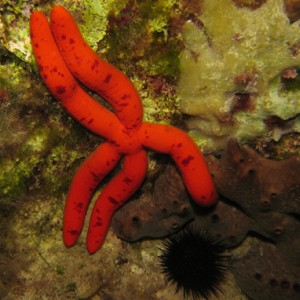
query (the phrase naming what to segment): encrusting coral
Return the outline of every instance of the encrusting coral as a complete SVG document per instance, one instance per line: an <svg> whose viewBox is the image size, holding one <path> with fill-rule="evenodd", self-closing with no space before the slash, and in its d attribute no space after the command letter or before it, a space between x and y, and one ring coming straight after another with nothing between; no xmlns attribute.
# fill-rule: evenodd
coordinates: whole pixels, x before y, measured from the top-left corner
<svg viewBox="0 0 300 300"><path fill-rule="evenodd" d="M170 216L176 221L177 228L194 219L189 226L195 226L199 228L207 228L213 238L221 239L226 247L231 248L241 243L250 232L255 232L256 236L264 238L260 243L267 249L272 246L272 253L267 257L266 266L273 263L275 267L279 256L281 263L280 267L285 268L293 273L300 268L300 239L299 235L300 225L299 219L300 195L300 157L293 157L282 160L273 160L264 158L248 146L239 146L235 140L229 140L226 150L222 154L220 159L212 156L206 157L207 162L221 199L214 207L203 209L190 204L187 194L175 169L169 166L164 173L156 180L152 197L148 195L157 206L153 207L147 215L140 207L138 200L133 201L118 212L114 221L116 233L122 238L126 239L128 232L131 232L130 241L147 237L155 237L168 235L172 230ZM253 270L258 267L267 269L258 257L247 254L251 259L252 268L244 268L234 272L239 279L240 286L246 294L251 295L254 290L257 294L260 287L249 284L248 279L253 277ZM287 295L294 295L292 299L296 299L300 289L291 287L299 285L295 278L291 275L289 288L283 289ZM237 270L236 266L249 259L236 257L232 263L232 269ZM277 290L268 285L263 288L268 288L269 295L275 295ZM172 203L176 203L188 213L183 215ZM166 208L167 213L165 218L162 213L162 208ZM174 186L178 187L177 192L172 191ZM180 223L177 216L181 216ZM275 279L280 282L281 277ZM265 298L256 297L256 300ZM134 224L134 218L138 223ZM122 227L122 231L117 229ZM241 272L245 273L242 277Z"/></svg>
<svg viewBox="0 0 300 300"><path fill-rule="evenodd" d="M187 123L190 133L201 147L212 150L225 148L228 136L232 136L242 143L259 136L263 136L277 140L288 130L299 132L300 93L297 70L300 65L299 51L300 31L297 23L291 23L284 9L283 1L278 0L258 1L204 0L199 18L201 22L201 27L191 21L186 23L183 29L183 38L185 47L180 56L180 77L178 85L178 91L181 101L181 111L188 115ZM293 70L293 76L288 79L291 84L286 85L282 82L287 70ZM269 120L276 118L276 126L269 127ZM254 9L247 8L250 4L259 6ZM286 123L290 125L288 129L281 126Z"/></svg>

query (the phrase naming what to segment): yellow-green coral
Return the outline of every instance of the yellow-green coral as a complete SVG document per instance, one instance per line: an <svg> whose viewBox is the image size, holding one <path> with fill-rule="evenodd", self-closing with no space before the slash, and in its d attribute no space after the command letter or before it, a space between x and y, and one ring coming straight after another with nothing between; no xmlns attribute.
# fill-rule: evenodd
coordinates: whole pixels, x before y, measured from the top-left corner
<svg viewBox="0 0 300 300"><path fill-rule="evenodd" d="M98 44L103 38L106 34L107 27L108 23L108 15L111 9L115 9L117 10L122 8L127 1L128 0L118 1L115 0L105 1L89 0L85 0L80 4L82 8L81 13L83 22L80 24L80 28L86 40L91 47L96 51L98 47Z"/></svg>
<svg viewBox="0 0 300 300"><path fill-rule="evenodd" d="M193 117L188 122L191 133L202 147L208 149L215 149L223 146L228 136L235 136L238 140L243 141L265 134L273 135L274 139L280 137L280 132L276 131L269 132L265 122L268 117L275 116L285 120L295 117L300 113L300 87L289 90L283 89L280 75L285 69L300 67L300 58L297 52L292 50L300 40L300 30L298 24L290 24L288 19L283 10L283 0L269 0L259 8L255 10L236 7L231 0L204 0L202 8L202 14L200 18L203 23L203 28L198 28L191 22L186 22L183 33L186 48L181 54L181 75L178 89L181 99L181 111ZM252 96L253 108L233 111L235 96L238 92ZM294 130L299 130L300 120L294 120Z"/></svg>

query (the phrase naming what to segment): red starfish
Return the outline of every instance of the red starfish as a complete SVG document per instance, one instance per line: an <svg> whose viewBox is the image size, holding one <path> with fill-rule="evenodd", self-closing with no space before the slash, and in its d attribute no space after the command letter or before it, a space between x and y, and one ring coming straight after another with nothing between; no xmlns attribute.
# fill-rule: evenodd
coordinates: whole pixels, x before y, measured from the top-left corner
<svg viewBox="0 0 300 300"><path fill-rule="evenodd" d="M82 37L76 23L68 11L59 5L51 10L50 25L42 13L37 11L32 14L30 22L30 31L33 50L41 76L54 97L59 100L68 113L87 128L93 132L104 137L107 141L100 145L83 163L75 175L68 194L64 213L63 236L65 245L69 247L75 244L81 232L88 205L95 189L101 181L117 164L123 156L122 170L106 186L96 201L91 217L87 237L87 248L90 253L97 251L102 245L110 225L112 215L140 186L147 172L147 155L145 148L168 154L172 157L181 173L188 191L193 199L201 205L212 205L216 199L216 193L209 173L202 155L193 140L184 132L171 126L142 122L142 105L139 95L130 80L118 70L98 57L87 44ZM114 113L101 106L86 92L82 88L76 79L89 88L103 97L112 105Z"/></svg>

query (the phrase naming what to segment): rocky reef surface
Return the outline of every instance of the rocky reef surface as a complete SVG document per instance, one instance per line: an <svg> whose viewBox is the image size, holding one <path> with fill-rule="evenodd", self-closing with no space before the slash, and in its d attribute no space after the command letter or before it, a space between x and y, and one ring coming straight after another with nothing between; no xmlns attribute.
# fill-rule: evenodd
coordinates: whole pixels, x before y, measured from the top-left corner
<svg viewBox="0 0 300 300"><path fill-rule="evenodd" d="M253 299L262 300L271 297L275 299L298 299L300 292L299 286L300 256L300 158L296 156L282 160L266 159L247 146L239 146L236 141L230 139L226 149L219 158L208 156L207 161L221 199L214 207L204 209L191 204L180 177L174 167L168 166L155 182L152 194L145 199L133 201L119 210L114 220L114 229L118 236L124 239L132 241L147 237L160 237L168 235L187 223L191 226L202 229L208 229L211 235L217 240L221 239L227 248L232 248L242 243L248 235L255 236L253 244L244 254L232 254L231 268L242 290Z"/></svg>

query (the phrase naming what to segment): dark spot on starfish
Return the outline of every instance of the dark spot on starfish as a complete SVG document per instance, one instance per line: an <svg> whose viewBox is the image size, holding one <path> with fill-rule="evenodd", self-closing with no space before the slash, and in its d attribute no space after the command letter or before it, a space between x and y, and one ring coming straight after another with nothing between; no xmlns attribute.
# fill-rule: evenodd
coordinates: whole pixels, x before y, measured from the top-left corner
<svg viewBox="0 0 300 300"><path fill-rule="evenodd" d="M130 95L129 94L125 94L120 98L123 100L130 98Z"/></svg>
<svg viewBox="0 0 300 300"><path fill-rule="evenodd" d="M100 211L97 207L96 211L99 215Z"/></svg>
<svg viewBox="0 0 300 300"><path fill-rule="evenodd" d="M179 148L182 147L182 143L178 143L176 146Z"/></svg>
<svg viewBox="0 0 300 300"><path fill-rule="evenodd" d="M117 201L112 197L110 195L109 200L110 202L115 205L118 205L118 201Z"/></svg>
<svg viewBox="0 0 300 300"><path fill-rule="evenodd" d="M79 202L80 203L77 203L76 207L78 211L81 211L83 208L83 203Z"/></svg>
<svg viewBox="0 0 300 300"><path fill-rule="evenodd" d="M95 59L91 67L92 70L95 70L95 67L96 69L99 64L99 61Z"/></svg>
<svg viewBox="0 0 300 300"><path fill-rule="evenodd" d="M39 44L37 43L36 43L33 45L37 48L39 48Z"/></svg>
<svg viewBox="0 0 300 300"><path fill-rule="evenodd" d="M94 225L94 227L99 227L103 225L103 223L98 221L98 223L97 221Z"/></svg>
<svg viewBox="0 0 300 300"><path fill-rule="evenodd" d="M130 185L132 183L132 179L128 178L130 177L125 177L123 181L125 183L128 185Z"/></svg>
<svg viewBox="0 0 300 300"><path fill-rule="evenodd" d="M207 199L205 198L207 197L202 195L201 198L203 200Z"/></svg>
<svg viewBox="0 0 300 300"><path fill-rule="evenodd" d="M107 74L107 75L103 81L105 83L109 83L112 77L112 74L108 73L110 74Z"/></svg>
<svg viewBox="0 0 300 300"><path fill-rule="evenodd" d="M120 144L115 141L111 141L113 145L117 146L115 147L120 147Z"/></svg>
<svg viewBox="0 0 300 300"><path fill-rule="evenodd" d="M96 183L98 183L98 182L101 178L102 177L101 174L97 174L93 172L91 172L91 174L93 177ZM92 187L90 191L93 191L94 190Z"/></svg>
<svg viewBox="0 0 300 300"><path fill-rule="evenodd" d="M74 44L75 42L75 40L71 38L70 37L69 42L70 44Z"/></svg>
<svg viewBox="0 0 300 300"><path fill-rule="evenodd" d="M66 39L66 35L63 34L61 37L63 41L64 40Z"/></svg>
<svg viewBox="0 0 300 300"><path fill-rule="evenodd" d="M90 119L88 122L88 124L91 124L93 121L93 119Z"/></svg>
<svg viewBox="0 0 300 300"><path fill-rule="evenodd" d="M56 93L60 95L65 93L66 91L66 87L64 86L57 86L56 89Z"/></svg>
<svg viewBox="0 0 300 300"><path fill-rule="evenodd" d="M185 166L187 166L190 162L191 161L195 158L194 157L190 155L189 156L182 160L182 164Z"/></svg>
<svg viewBox="0 0 300 300"><path fill-rule="evenodd" d="M119 106L124 107L128 106L128 102L125 102L118 104Z"/></svg>
<svg viewBox="0 0 300 300"><path fill-rule="evenodd" d="M79 118L79 122L81 122L85 120L87 118L84 117L80 119Z"/></svg>
<svg viewBox="0 0 300 300"><path fill-rule="evenodd" d="M39 63L38 67L40 71L41 72L42 72L44 68L42 64L41 66Z"/></svg>
<svg viewBox="0 0 300 300"><path fill-rule="evenodd" d="M52 70L53 72L57 72L57 67L54 67Z"/></svg>
<svg viewBox="0 0 300 300"><path fill-rule="evenodd" d="M69 230L68 232L72 235L76 235L76 237L79 233L79 231L77 230Z"/></svg>

